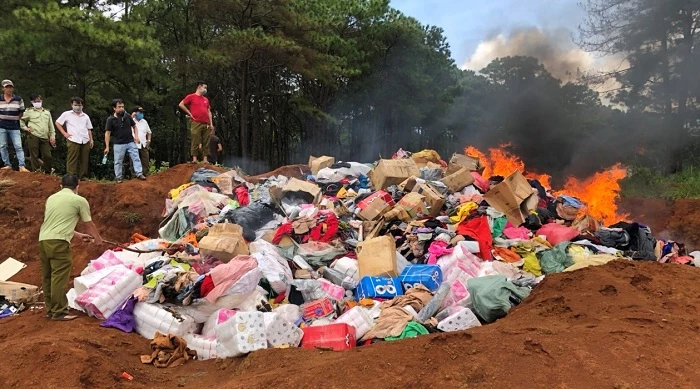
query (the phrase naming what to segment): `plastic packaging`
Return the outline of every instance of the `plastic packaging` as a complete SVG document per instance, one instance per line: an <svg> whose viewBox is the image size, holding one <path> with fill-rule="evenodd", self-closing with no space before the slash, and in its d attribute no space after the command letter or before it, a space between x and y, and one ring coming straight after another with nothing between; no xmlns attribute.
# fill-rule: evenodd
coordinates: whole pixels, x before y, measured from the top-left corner
<svg viewBox="0 0 700 389"><path fill-rule="evenodd" d="M437 312L450 291L450 285L447 283L442 283L433 297L429 303L422 308L418 314L418 321L422 323L426 322Z"/></svg>

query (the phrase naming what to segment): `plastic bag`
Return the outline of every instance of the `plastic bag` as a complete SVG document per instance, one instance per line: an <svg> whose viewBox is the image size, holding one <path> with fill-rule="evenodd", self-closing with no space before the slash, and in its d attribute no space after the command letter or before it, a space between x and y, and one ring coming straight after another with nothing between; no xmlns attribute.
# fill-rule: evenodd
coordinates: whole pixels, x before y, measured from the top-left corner
<svg viewBox="0 0 700 389"><path fill-rule="evenodd" d="M213 177L220 175L221 173L214 170L203 168L198 168L192 175L189 182L207 182Z"/></svg>
<svg viewBox="0 0 700 389"><path fill-rule="evenodd" d="M240 225L243 229L243 236L246 241L256 241L256 231L261 228L274 219L274 210L269 206L260 202L254 202L249 205L244 207L240 207L227 213L224 217L229 222Z"/></svg>
<svg viewBox="0 0 700 389"><path fill-rule="evenodd" d="M579 231L573 228L561 225L554 223L544 224L537 232L537 235L541 236L545 236L548 242L553 245L557 245L563 242L569 242L579 235Z"/></svg>
<svg viewBox="0 0 700 389"><path fill-rule="evenodd" d="M564 242L555 246L553 249L542 252L540 259L541 270L545 274L559 273L563 271L574 264L574 261L567 255L566 250L570 243L568 242Z"/></svg>
<svg viewBox="0 0 700 389"><path fill-rule="evenodd" d="M506 316L511 307L520 303L530 292L529 288L518 287L507 281L506 276L498 275L470 279L468 283L468 287L472 300L475 313L483 320L489 323Z"/></svg>

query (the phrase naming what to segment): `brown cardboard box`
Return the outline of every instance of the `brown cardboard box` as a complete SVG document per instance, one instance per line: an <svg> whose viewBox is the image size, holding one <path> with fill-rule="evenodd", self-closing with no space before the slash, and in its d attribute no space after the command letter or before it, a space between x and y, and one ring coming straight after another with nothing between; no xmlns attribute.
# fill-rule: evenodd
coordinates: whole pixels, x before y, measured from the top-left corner
<svg viewBox="0 0 700 389"><path fill-rule="evenodd" d="M469 170L465 168L461 168L453 173L443 178L441 182L447 186L450 191L454 192L458 192L467 186L472 184L474 180Z"/></svg>
<svg viewBox="0 0 700 389"><path fill-rule="evenodd" d="M418 193L426 197L425 198L424 201L428 208L428 214L433 217L438 216L446 202L444 197L436 190L428 184L420 184L413 189L413 193Z"/></svg>
<svg viewBox="0 0 700 389"><path fill-rule="evenodd" d="M324 156L318 157L310 156L308 165L313 175L317 175L320 170L324 168L332 166L335 162L335 157Z"/></svg>
<svg viewBox="0 0 700 389"><path fill-rule="evenodd" d="M397 185L400 190L404 192L412 192L415 187L417 183L418 178L414 176L405 180L401 183Z"/></svg>
<svg viewBox="0 0 700 389"><path fill-rule="evenodd" d="M407 211L411 218L415 218L419 215L427 215L428 213L424 202L426 197L416 192L411 192L402 198L397 206L402 208Z"/></svg>
<svg viewBox="0 0 700 389"><path fill-rule="evenodd" d="M476 171L481 174L484 170L485 167L483 166L478 158L471 157L463 154L459 154L455 153L450 160L448 166L446 175L450 175L456 172L462 168L466 168L470 171Z"/></svg>
<svg viewBox="0 0 700 389"><path fill-rule="evenodd" d="M371 180L375 190L382 190L394 185L398 185L406 179L413 176L419 176L419 170L413 159L409 158L408 159L384 160L380 160L378 164L371 172Z"/></svg>
<svg viewBox="0 0 700 389"><path fill-rule="evenodd" d="M228 223L218 223L209 228L209 234L200 240L199 244L200 254L205 256L210 255L225 263L228 262L237 255L246 255L250 254L248 246L243 237L243 231L242 227L236 224Z"/></svg>
<svg viewBox="0 0 700 389"><path fill-rule="evenodd" d="M210 179L220 190L222 194L229 195L233 195L233 180L231 176L222 174L218 176L213 177Z"/></svg>
<svg viewBox="0 0 700 389"><path fill-rule="evenodd" d="M491 190L485 194L484 198L492 207L501 212L505 213L508 219L513 225L518 226L524 222L530 210L535 210L538 202L538 196L533 193L533 189L529 184L527 180L519 171L515 171L502 182L491 188Z"/></svg>
<svg viewBox="0 0 700 389"><path fill-rule="evenodd" d="M310 203L317 204L320 202L322 195L321 189L316 184L300 180L292 177L283 188L273 187L270 190L270 194L279 201L282 198L288 193L298 193L305 194Z"/></svg>
<svg viewBox="0 0 700 389"><path fill-rule="evenodd" d="M4 296L9 301L15 303L22 303L29 304L37 301L39 296L39 288L33 285L8 281L2 281L0 284L0 296Z"/></svg>
<svg viewBox="0 0 700 389"><path fill-rule="evenodd" d="M397 206L384 214L384 218L386 221L399 220L403 222L410 222L411 218L407 211L403 207Z"/></svg>
<svg viewBox="0 0 700 389"><path fill-rule="evenodd" d="M381 237L370 239L363 242L359 243L356 250L358 258L359 277L370 276L385 276L394 277L398 276L396 256L396 252L395 239L390 236L381 236Z"/></svg>
<svg viewBox="0 0 700 389"><path fill-rule="evenodd" d="M383 214L391 209L391 205L386 202L382 197L376 197L361 212L360 210L359 216L363 219L369 221L373 221L379 218Z"/></svg>

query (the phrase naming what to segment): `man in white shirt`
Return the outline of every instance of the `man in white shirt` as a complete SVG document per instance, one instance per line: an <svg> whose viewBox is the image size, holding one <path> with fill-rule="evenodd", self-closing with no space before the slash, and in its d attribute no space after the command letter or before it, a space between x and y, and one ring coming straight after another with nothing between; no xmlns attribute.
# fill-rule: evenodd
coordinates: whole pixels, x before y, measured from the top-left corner
<svg viewBox="0 0 700 389"><path fill-rule="evenodd" d="M137 106L132 109L132 117L135 121L138 134L138 138L142 141L137 145L144 175L148 175L150 163L149 149L151 141L152 133L149 124L144 118L144 110L142 106ZM132 175L135 175L133 164L131 167Z"/></svg>
<svg viewBox="0 0 700 389"><path fill-rule="evenodd" d="M89 116L83 112L83 99L74 96L71 100L71 110L63 113L56 121L56 127L59 131L67 140L67 149L66 168L67 174L73 174L77 176L82 180L87 180L89 160L89 154L94 145L92 131L93 127Z"/></svg>

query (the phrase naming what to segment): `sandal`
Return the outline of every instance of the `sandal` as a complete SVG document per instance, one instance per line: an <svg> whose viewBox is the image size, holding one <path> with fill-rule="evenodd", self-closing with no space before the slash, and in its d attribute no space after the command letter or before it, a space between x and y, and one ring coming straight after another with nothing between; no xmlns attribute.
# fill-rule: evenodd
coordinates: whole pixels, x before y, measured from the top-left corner
<svg viewBox="0 0 700 389"><path fill-rule="evenodd" d="M61 314L61 315L54 317L50 320L59 321L70 321L78 318L79 317L75 315L65 314Z"/></svg>

